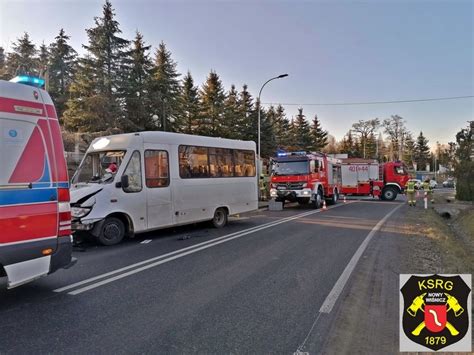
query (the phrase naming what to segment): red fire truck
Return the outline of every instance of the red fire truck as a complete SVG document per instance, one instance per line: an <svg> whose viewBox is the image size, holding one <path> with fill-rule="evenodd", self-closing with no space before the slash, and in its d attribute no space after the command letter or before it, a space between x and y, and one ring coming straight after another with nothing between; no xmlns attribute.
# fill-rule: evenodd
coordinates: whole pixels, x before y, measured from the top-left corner
<svg viewBox="0 0 474 355"><path fill-rule="evenodd" d="M399 193L403 193L406 184L410 177L404 164L399 161L379 164L376 160L353 158L342 159L341 169L342 175L342 185L340 193L347 195L366 196L370 195L385 200L391 201L395 199Z"/></svg>
<svg viewBox="0 0 474 355"><path fill-rule="evenodd" d="M286 202L284 201L297 202L300 204L311 204L315 208L321 208L325 199L330 204L335 204L339 196L341 185L341 160L329 157L323 153L298 151L299 152L278 153L277 157L272 158L272 163L270 196L277 201Z"/></svg>

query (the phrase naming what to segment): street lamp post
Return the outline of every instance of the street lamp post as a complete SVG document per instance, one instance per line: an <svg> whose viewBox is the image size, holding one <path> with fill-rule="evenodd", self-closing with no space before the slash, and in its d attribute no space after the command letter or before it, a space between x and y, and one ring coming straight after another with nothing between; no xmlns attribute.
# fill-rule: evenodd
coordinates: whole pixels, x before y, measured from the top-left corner
<svg viewBox="0 0 474 355"><path fill-rule="evenodd" d="M288 74L282 74L280 75L272 78L266 81L262 86L259 92L257 103L258 105L258 140L257 144L258 164L259 162L258 171L259 169L258 174L260 177L261 173L261 116L260 111L261 101L260 101L262 91L266 84L273 80L283 78L288 76Z"/></svg>

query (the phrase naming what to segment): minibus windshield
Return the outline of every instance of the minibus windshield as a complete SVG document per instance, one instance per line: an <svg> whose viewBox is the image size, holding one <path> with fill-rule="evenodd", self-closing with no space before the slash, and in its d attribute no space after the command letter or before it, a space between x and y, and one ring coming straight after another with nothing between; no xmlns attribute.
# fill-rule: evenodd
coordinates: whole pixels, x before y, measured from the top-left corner
<svg viewBox="0 0 474 355"><path fill-rule="evenodd" d="M113 180L122 162L126 151L102 151L100 152L96 152L88 153L82 161L73 178L72 184L89 183L111 183Z"/></svg>

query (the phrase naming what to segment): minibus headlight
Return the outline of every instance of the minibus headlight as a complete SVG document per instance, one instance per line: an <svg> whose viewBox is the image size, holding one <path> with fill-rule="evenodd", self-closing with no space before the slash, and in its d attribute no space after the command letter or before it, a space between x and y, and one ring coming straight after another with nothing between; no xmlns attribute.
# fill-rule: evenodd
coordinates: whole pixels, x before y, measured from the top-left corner
<svg viewBox="0 0 474 355"><path fill-rule="evenodd" d="M71 209L71 213L72 217L79 218L81 218L89 214L91 210L91 208L73 207Z"/></svg>

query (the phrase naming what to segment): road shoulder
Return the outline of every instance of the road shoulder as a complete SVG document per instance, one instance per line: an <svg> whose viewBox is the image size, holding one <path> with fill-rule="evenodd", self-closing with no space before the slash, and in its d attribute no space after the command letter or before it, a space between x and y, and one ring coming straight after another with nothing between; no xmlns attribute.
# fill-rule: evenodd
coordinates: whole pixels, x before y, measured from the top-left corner
<svg viewBox="0 0 474 355"><path fill-rule="evenodd" d="M431 209L411 208L404 206L392 216L372 240L355 270L340 300L339 305L335 308L327 338L322 341L322 349L308 349L310 353L338 354L347 353L381 354L399 353L399 274L408 273L472 273L472 260L463 248L460 242L436 213Z"/></svg>

